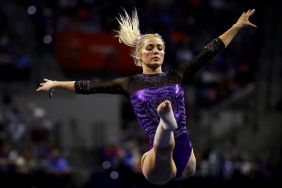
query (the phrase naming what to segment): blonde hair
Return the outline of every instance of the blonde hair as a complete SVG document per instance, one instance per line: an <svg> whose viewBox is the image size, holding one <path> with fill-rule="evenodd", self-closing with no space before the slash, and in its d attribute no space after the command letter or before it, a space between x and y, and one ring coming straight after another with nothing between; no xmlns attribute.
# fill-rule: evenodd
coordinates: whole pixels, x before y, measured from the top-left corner
<svg viewBox="0 0 282 188"><path fill-rule="evenodd" d="M139 20L138 16L137 11L135 8L132 13L132 14L131 18L128 13L124 10L124 15L119 14L119 18L117 18L117 20L119 24L119 30L117 31L117 35L114 37L118 37L120 43L123 43L135 49L134 54L131 55L134 59L135 65L140 66L141 66L142 61L137 57L138 52L141 50L143 40L150 37L157 37L161 39L164 42L162 38L159 34L148 34L142 35L139 28Z"/></svg>
<svg viewBox="0 0 282 188"><path fill-rule="evenodd" d="M116 37L118 37L120 43L123 43L131 47L135 47L136 46L136 42L139 37L141 37L141 35L139 27L139 21L136 9L132 12L132 16L131 18L125 10L124 11L124 16L120 14L118 15L120 16L118 20L118 17L117 19L120 27L118 32L117 30L117 34Z"/></svg>

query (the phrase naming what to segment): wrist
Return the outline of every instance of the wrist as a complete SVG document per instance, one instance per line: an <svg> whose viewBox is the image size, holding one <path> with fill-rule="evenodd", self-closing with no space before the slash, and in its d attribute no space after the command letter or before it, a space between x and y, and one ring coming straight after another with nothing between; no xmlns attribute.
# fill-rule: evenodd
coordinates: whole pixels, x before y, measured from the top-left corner
<svg viewBox="0 0 282 188"><path fill-rule="evenodd" d="M233 28L238 30L241 29L241 26L238 24L236 23L232 25L232 29Z"/></svg>
<svg viewBox="0 0 282 188"><path fill-rule="evenodd" d="M53 81L53 87L51 88L60 88L61 86L59 81Z"/></svg>

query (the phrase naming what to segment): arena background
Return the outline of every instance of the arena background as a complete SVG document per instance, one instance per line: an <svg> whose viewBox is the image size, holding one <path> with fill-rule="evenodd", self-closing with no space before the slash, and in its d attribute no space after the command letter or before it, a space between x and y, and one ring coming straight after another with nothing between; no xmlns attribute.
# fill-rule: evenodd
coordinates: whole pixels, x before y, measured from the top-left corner
<svg viewBox="0 0 282 188"><path fill-rule="evenodd" d="M132 0L119 1L111 0L0 0L0 7L0 187L88 188L93 187L126 187L130 188L157 187L194 187L281 187L282 86L281 40L282 26L280 22L282 15L278 7L278 1L232 0L146 0L142 1ZM189 62L205 44L222 33L234 24L242 12L252 8L257 10L250 20L259 27L255 29L247 28L240 30L230 45L203 68L186 87L187 119L198 167L194 176L184 181L171 182L163 186L155 186L147 182L141 174L139 162L141 155L146 149L148 141L136 119L129 102L125 97L104 94L90 95L78 95L62 90L55 90L53 99L49 99L47 93L34 91L45 77L52 80L112 79L116 77L140 73L141 70L134 66L130 55L131 51L125 45L119 44L114 32L118 27L115 17L125 9L130 12L133 8L137 9L140 19L141 33L160 33L166 42L165 69L171 69L183 62Z"/></svg>

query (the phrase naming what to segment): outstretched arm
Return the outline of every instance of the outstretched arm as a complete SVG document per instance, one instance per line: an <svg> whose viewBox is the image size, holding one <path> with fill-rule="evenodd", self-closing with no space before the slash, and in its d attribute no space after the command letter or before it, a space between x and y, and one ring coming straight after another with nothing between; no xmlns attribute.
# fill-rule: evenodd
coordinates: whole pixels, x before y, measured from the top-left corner
<svg viewBox="0 0 282 188"><path fill-rule="evenodd" d="M55 88L60 88L72 91L73 92L75 92L75 81L56 81L50 80L45 78L44 81L46 82L40 83L40 84L38 88L37 87L36 91L49 91L49 97L51 98L53 95L53 93L52 93Z"/></svg>
<svg viewBox="0 0 282 188"><path fill-rule="evenodd" d="M35 90L38 91L48 91L52 89L59 88L66 89L74 92L75 90L75 85L74 87L75 81L56 81L50 80L45 78L44 81L46 82L40 83L40 86Z"/></svg>
<svg viewBox="0 0 282 188"><path fill-rule="evenodd" d="M222 41L224 43L225 47L227 47L239 30L244 27L252 27L256 28L256 25L255 25L249 21L249 17L253 15L255 11L255 9L250 9L246 12L243 12L242 14L234 25L221 35L219 37Z"/></svg>
<svg viewBox="0 0 282 188"><path fill-rule="evenodd" d="M54 95L52 93L55 88L59 88L69 90L78 94L88 94L101 93L116 94L120 94L127 95L127 86L129 81L129 77L126 77L122 78L117 78L109 81L89 80L69 81L53 81L48 79L44 79L44 82L39 84L41 85L35 90L38 91L49 91L49 96L50 98Z"/></svg>
<svg viewBox="0 0 282 188"><path fill-rule="evenodd" d="M226 48L235 36L240 29L247 26L253 27L257 27L249 21L249 17L254 14L255 10L256 9L250 9L246 12L243 12L242 14L234 25L217 38L214 39L206 45L192 61L192 62L180 65L176 70L176 73L185 80L189 77L191 77L210 60L219 53L222 49Z"/></svg>

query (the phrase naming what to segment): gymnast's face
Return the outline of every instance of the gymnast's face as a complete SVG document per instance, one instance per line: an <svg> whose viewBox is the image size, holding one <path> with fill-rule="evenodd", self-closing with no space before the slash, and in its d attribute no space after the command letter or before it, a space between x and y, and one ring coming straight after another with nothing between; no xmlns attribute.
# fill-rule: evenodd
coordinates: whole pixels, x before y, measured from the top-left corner
<svg viewBox="0 0 282 188"><path fill-rule="evenodd" d="M159 37L151 36L149 37L144 39L144 40L139 52L139 58L140 58L142 63L142 67L148 68L154 70L160 67L163 63L165 51L164 52L165 48L164 43Z"/></svg>

